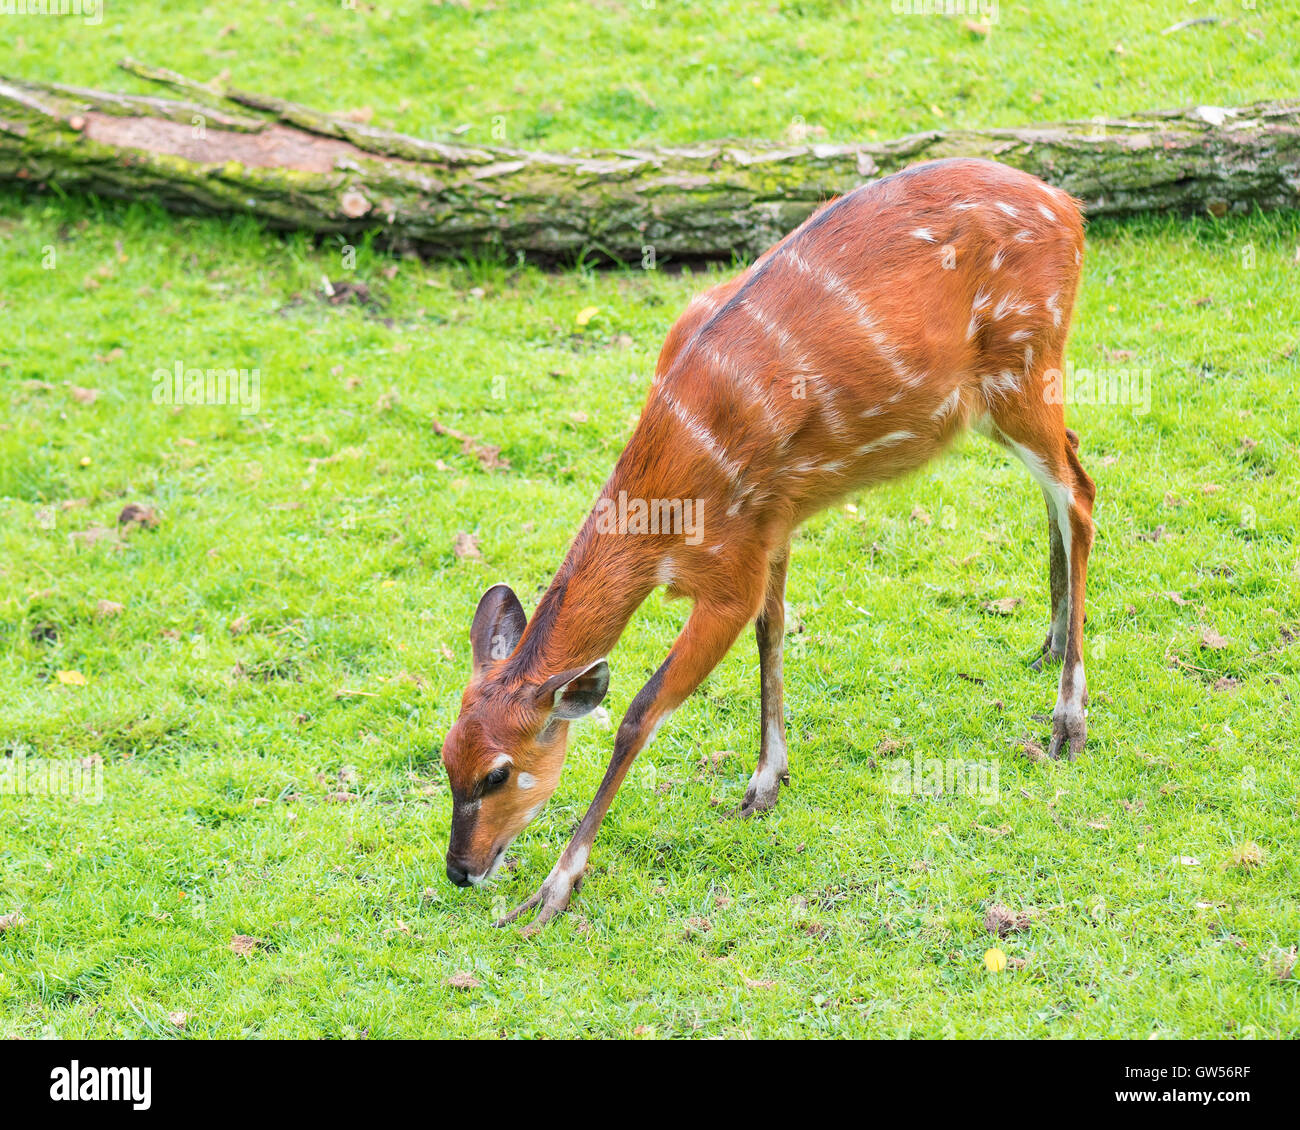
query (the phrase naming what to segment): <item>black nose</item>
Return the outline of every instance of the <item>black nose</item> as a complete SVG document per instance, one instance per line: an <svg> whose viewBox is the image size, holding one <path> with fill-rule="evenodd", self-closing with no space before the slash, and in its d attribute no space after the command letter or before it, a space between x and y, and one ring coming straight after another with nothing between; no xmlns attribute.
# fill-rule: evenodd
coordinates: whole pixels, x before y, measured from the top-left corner
<svg viewBox="0 0 1300 1130"><path fill-rule="evenodd" d="M448 857L446 865L446 871L448 878L453 884L464 887L470 885L468 872Z"/></svg>

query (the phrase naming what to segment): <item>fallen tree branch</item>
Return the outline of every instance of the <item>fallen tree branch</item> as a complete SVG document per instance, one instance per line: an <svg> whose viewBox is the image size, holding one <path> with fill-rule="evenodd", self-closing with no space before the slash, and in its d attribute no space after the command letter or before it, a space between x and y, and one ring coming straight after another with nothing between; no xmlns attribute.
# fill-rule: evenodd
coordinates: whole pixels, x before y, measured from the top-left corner
<svg viewBox="0 0 1300 1130"><path fill-rule="evenodd" d="M179 213L258 215L269 227L356 236L375 229L390 243L434 255L480 254L489 248L552 261L589 254L621 259L753 256L793 228L824 200L920 160L959 156L987 157L1027 170L1083 199L1090 216L1124 216L1153 211L1224 213L1300 207L1300 100L1161 111L1123 118L1006 129L931 131L885 142L849 144L711 143L561 154L448 144L397 134L275 98L193 82L181 75L127 60L124 69L177 91L177 99L120 94L0 77L0 181L129 199L152 199Z"/></svg>

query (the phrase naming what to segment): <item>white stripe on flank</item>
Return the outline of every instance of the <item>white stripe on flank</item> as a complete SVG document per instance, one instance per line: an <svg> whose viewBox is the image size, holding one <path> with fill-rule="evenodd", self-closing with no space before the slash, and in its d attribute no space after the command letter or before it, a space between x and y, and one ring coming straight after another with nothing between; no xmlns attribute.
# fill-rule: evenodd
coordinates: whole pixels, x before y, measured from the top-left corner
<svg viewBox="0 0 1300 1130"><path fill-rule="evenodd" d="M1038 206L1039 211L1049 220L1053 222L1059 222L1055 213L1045 205L1040 203Z"/></svg>
<svg viewBox="0 0 1300 1130"><path fill-rule="evenodd" d="M936 237L927 229L923 228L919 228L912 231L911 235L917 239L931 243L936 242Z"/></svg>
<svg viewBox="0 0 1300 1130"><path fill-rule="evenodd" d="M981 288L975 296L972 306L972 315L969 322L966 336L968 340L972 339L984 323L980 315L980 311L991 301L991 293Z"/></svg>
<svg viewBox="0 0 1300 1130"><path fill-rule="evenodd" d="M899 380L909 387L924 381L925 373L918 374L908 366L897 348L882 331L876 319L849 286L831 272L815 269L795 251L789 251L786 258L795 269L808 276L824 290L842 303L854 316L859 325L865 330L878 352L889 362Z"/></svg>
<svg viewBox="0 0 1300 1130"><path fill-rule="evenodd" d="M911 438L915 438L915 433L903 430L893 432L859 447L855 450L855 455L861 456L885 446L890 446Z"/></svg>
<svg viewBox="0 0 1300 1130"><path fill-rule="evenodd" d="M700 292L692 297L688 305L688 309L699 307L704 308L710 312L717 308L718 303L716 298L707 292Z"/></svg>
<svg viewBox="0 0 1300 1130"><path fill-rule="evenodd" d="M762 411L768 431L778 435L783 433L784 426L764 390L757 388L752 376L742 371L729 356L713 346L707 344L700 347L700 354L707 365L719 372L742 397L741 404L756 404Z"/></svg>
<svg viewBox="0 0 1300 1130"><path fill-rule="evenodd" d="M1061 323L1062 315L1059 305L1059 291L1052 294L1044 303L1045 307L1053 315L1053 324L1058 327Z"/></svg>
<svg viewBox="0 0 1300 1130"><path fill-rule="evenodd" d="M1018 210L1011 205L1001 201L997 201L996 207L1012 218L1017 218L1019 214Z"/></svg>
<svg viewBox="0 0 1300 1130"><path fill-rule="evenodd" d="M756 306L749 298L744 298L738 305L767 336L775 341L782 370L787 370L790 377L801 374L807 378L807 383L815 383L816 376L810 360L788 329L777 322ZM770 429L781 437L780 443L783 448L790 439L785 432L785 423L777 413L767 390L761 390L760 400Z"/></svg>
<svg viewBox="0 0 1300 1130"><path fill-rule="evenodd" d="M1004 261L1005 253L1005 249L999 248L995 253L990 261L990 270L998 270Z"/></svg>
<svg viewBox="0 0 1300 1130"><path fill-rule="evenodd" d="M766 336L774 340L782 370L792 375L801 373L809 376L814 373L815 367L809 357L801 348L790 331L769 317L746 299L741 305Z"/></svg>
<svg viewBox="0 0 1300 1130"><path fill-rule="evenodd" d="M1020 242L1028 242L1034 240L1034 233L1028 229L1022 229L1015 234L1014 238Z"/></svg>
<svg viewBox="0 0 1300 1130"><path fill-rule="evenodd" d="M725 470L733 481L739 477L744 468L738 463L728 458L724 449L711 432L689 409L682 405L664 389L659 392L659 398L677 418L686 431L707 454Z"/></svg>
<svg viewBox="0 0 1300 1130"><path fill-rule="evenodd" d="M1019 389L1019 379L1015 373L1010 370L1004 370L996 375L988 375L982 378L981 384L986 396L1001 395Z"/></svg>
<svg viewBox="0 0 1300 1130"><path fill-rule="evenodd" d="M1019 296L1007 295L1000 299L992 315L995 320L1000 320L1018 309Z"/></svg>
<svg viewBox="0 0 1300 1130"><path fill-rule="evenodd" d="M835 403L840 391L829 384L820 390L824 395L825 399L820 402L820 412L828 430L834 433L841 440L852 439L853 431Z"/></svg>
<svg viewBox="0 0 1300 1130"><path fill-rule="evenodd" d="M956 410L960 403L961 397L961 389L958 385L944 400L932 415L932 419L939 421L945 418Z"/></svg>
<svg viewBox="0 0 1300 1130"><path fill-rule="evenodd" d="M757 323L767 336L775 338L779 347L783 351L789 347L791 336L788 330L771 318L763 311L755 305L751 299L746 297L737 304L751 319Z"/></svg>

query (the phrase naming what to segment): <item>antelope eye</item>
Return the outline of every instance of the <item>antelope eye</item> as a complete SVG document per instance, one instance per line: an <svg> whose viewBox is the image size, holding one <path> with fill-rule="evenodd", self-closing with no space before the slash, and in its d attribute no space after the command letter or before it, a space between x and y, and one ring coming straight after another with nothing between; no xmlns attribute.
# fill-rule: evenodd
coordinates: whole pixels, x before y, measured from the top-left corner
<svg viewBox="0 0 1300 1130"><path fill-rule="evenodd" d="M509 772L507 767L502 766L495 769L488 774L485 779L485 785L488 787L495 787L504 783L508 778Z"/></svg>

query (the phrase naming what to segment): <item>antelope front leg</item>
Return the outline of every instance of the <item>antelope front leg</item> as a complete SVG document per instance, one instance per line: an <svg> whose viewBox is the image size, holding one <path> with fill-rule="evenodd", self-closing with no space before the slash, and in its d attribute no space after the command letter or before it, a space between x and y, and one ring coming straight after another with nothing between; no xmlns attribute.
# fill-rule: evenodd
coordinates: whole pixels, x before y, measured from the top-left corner
<svg viewBox="0 0 1300 1130"><path fill-rule="evenodd" d="M534 924L541 927L566 909L587 865L596 833L635 757L650 741L661 724L696 688L725 655L749 619L758 600L757 592L752 602L737 599L723 606L697 603L668 657L635 697L616 734L613 754L605 775L579 827L537 892L497 923L507 925L530 910L541 907Z"/></svg>
<svg viewBox="0 0 1300 1130"><path fill-rule="evenodd" d="M1040 651L1031 664L1032 670L1041 671L1046 665L1062 661L1064 657L1069 619L1069 565L1061 532L1061 520L1057 512L1057 503L1050 491L1044 488L1043 492L1046 504L1049 539L1049 577L1052 615L1048 632Z"/></svg>
<svg viewBox="0 0 1300 1130"><path fill-rule="evenodd" d="M1057 702L1053 712L1053 731L1048 753L1054 760L1065 754L1071 761L1084 749L1087 733L1086 710L1088 696L1083 657L1084 610L1087 564L1094 537L1094 528L1091 516L1096 488L1075 457L1070 461L1075 483L1068 507L1063 507L1062 538L1068 559L1068 631Z"/></svg>
<svg viewBox="0 0 1300 1130"><path fill-rule="evenodd" d="M789 783L783 692L784 596L788 559L788 546L771 563L764 606L755 623L760 665L761 717L760 757L742 802L740 816L752 816L772 808L777 803L781 783Z"/></svg>

